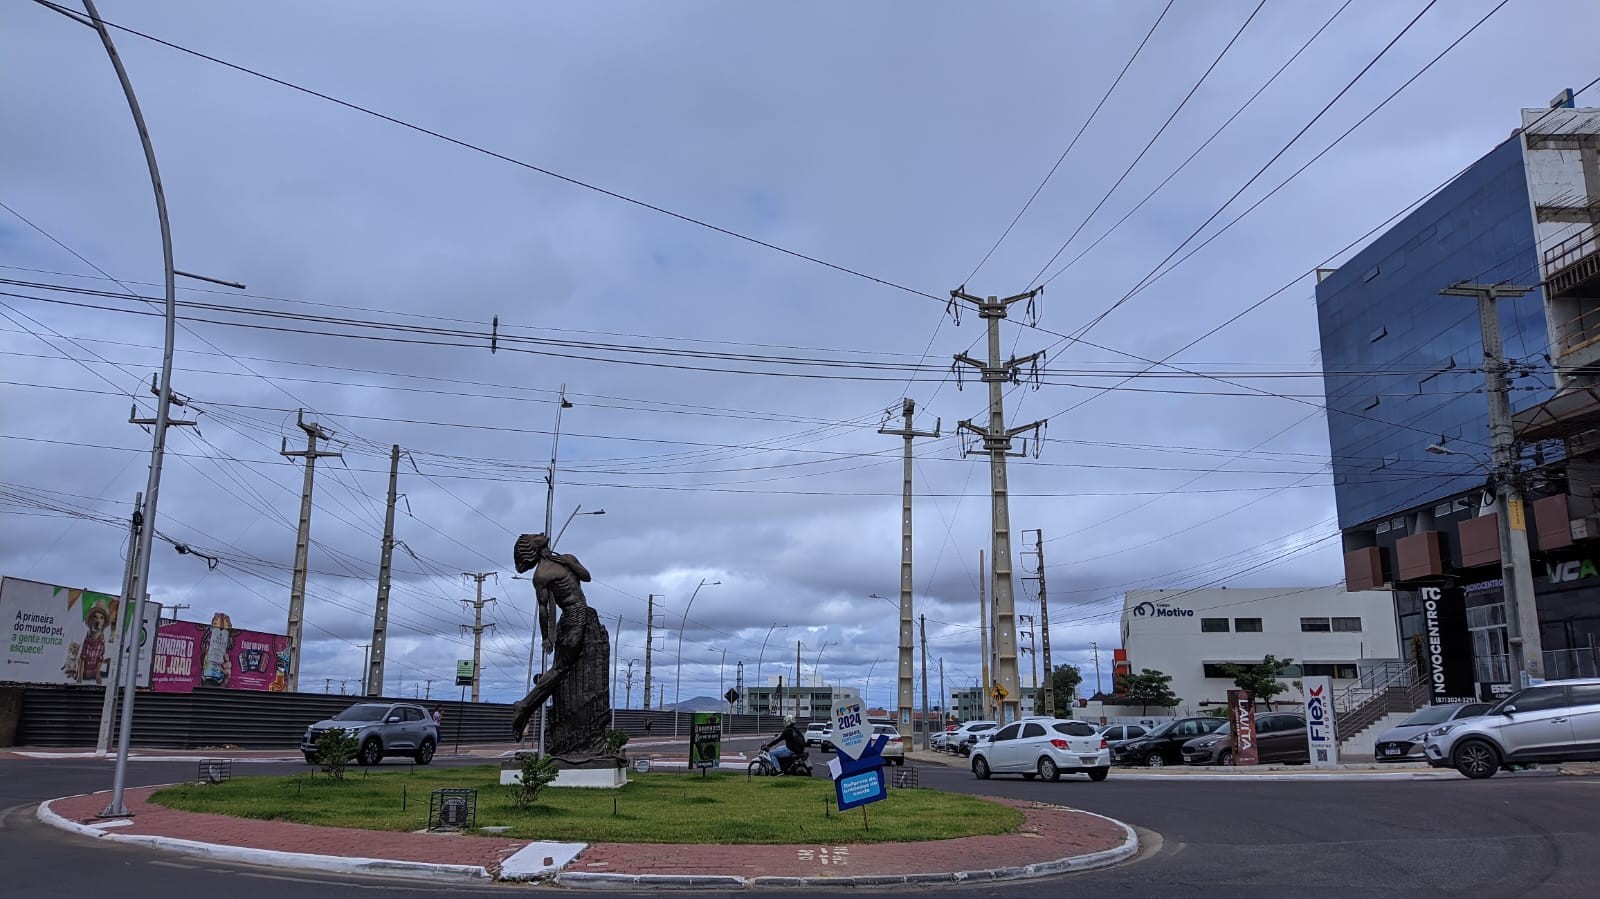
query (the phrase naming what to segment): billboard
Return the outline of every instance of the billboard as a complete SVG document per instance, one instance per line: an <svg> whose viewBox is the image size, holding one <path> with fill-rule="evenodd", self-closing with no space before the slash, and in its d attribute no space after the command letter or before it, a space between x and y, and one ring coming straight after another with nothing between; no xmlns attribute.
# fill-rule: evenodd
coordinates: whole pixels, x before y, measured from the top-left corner
<svg viewBox="0 0 1600 899"><path fill-rule="evenodd" d="M1338 745L1335 724L1335 712L1331 679L1325 676L1303 677L1309 758L1313 767L1337 767L1339 762Z"/></svg>
<svg viewBox="0 0 1600 899"><path fill-rule="evenodd" d="M7 577L0 579L0 619L7 627L0 645L0 682L64 685L71 684L109 684L111 663L122 633L133 624L133 606L114 595ZM144 626L140 632L140 686L148 686L151 668L150 639L160 615L160 604L146 601Z"/></svg>
<svg viewBox="0 0 1600 899"><path fill-rule="evenodd" d="M181 621L164 622L158 630L150 686L158 692L189 692L200 686L244 690L282 692L286 689L289 658L289 641L286 636L232 628L227 614L217 613L209 624Z"/></svg>

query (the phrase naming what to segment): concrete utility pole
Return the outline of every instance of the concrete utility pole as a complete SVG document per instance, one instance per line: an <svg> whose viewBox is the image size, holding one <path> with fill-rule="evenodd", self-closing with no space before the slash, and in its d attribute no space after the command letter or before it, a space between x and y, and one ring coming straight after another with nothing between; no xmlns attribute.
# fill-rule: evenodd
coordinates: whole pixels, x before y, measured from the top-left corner
<svg viewBox="0 0 1600 899"><path fill-rule="evenodd" d="M124 656L128 653L130 645L138 645L136 640L130 641L129 632L142 629L142 621L133 620L128 624L135 605L131 591L137 568L139 537L142 521L143 492L136 494L133 513L130 518L130 535L121 600L117 615L123 620L118 623L119 636L116 653L112 655L108 680L104 696L96 747L97 758L108 755L112 723L117 702L117 689L124 667ZM137 670L137 662L129 662L130 670Z"/></svg>
<svg viewBox="0 0 1600 899"><path fill-rule="evenodd" d="M638 661L637 659L628 659L625 671L625 685L624 708L631 708L631 693L634 676L634 668Z"/></svg>
<svg viewBox="0 0 1600 899"><path fill-rule="evenodd" d="M279 454L288 457L302 457L305 461L305 467L301 506L297 534L295 558L287 623L290 657L286 692L298 692L305 593L307 574L310 523L316 459L325 456L342 458L342 453L322 451L317 448L317 440L329 441L333 435L318 424L305 422L302 411L297 413L297 425L307 434L307 448L303 451L287 451L285 438Z"/></svg>
<svg viewBox="0 0 1600 899"><path fill-rule="evenodd" d="M362 667L363 673L361 680L364 687L369 669L370 661L370 655L371 643L367 644L355 644L363 649L364 654Z"/></svg>
<svg viewBox="0 0 1600 899"><path fill-rule="evenodd" d="M736 676L735 689L739 694L739 698L736 704L736 714L745 714L747 707L747 702L745 694L744 667L744 660L739 660L736 665Z"/></svg>
<svg viewBox="0 0 1600 899"><path fill-rule="evenodd" d="M163 606L163 615L167 612L171 612L171 618L167 620L175 622L178 620L178 612L191 608L190 604L183 604L175 603L168 606Z"/></svg>
<svg viewBox="0 0 1600 899"><path fill-rule="evenodd" d="M1096 678L1096 694L1102 694L1101 673L1098 652L1097 642L1091 642L1091 645Z"/></svg>
<svg viewBox="0 0 1600 899"><path fill-rule="evenodd" d="M949 697L945 690L944 667L944 661L941 656L938 661L939 665L940 688L939 693L941 697L941 729L943 729L944 722L948 717L948 701Z"/></svg>
<svg viewBox="0 0 1600 899"><path fill-rule="evenodd" d="M435 679L429 678L424 680L425 687L424 688L424 699L431 699L431 685L434 680Z"/></svg>
<svg viewBox="0 0 1600 899"><path fill-rule="evenodd" d="M1002 299L977 297L959 289L950 292L951 302L964 301L973 304L987 324L988 355L983 363L964 354L955 355L956 362L978 369L989 393L989 420L986 427L975 426L970 420L959 422L958 429L980 436L984 450L989 454L991 467L993 596L996 667L993 687L984 685L999 695L999 710L996 718L1002 725L1019 718L1020 691L1015 616L1006 458L1011 453L1013 438L1032 430L1036 449L1045 420L1010 429L1004 424L1003 385L1016 382L1021 367L1035 365L1045 356L1042 352L1002 361L999 325L1013 303L1027 301L1030 307L1042 289L1037 289Z"/></svg>
<svg viewBox="0 0 1600 899"><path fill-rule="evenodd" d="M980 549L978 570L979 576L979 586L980 660L981 678L976 705L984 719L992 718L991 705L987 688L990 681L989 661L990 657L990 645L988 629L989 613L986 601L986 575L985 552Z"/></svg>
<svg viewBox="0 0 1600 899"><path fill-rule="evenodd" d="M483 583L489 578L494 576L495 572L484 572L474 573L468 572L463 575L476 580L476 600L461 600L462 604L473 609L475 618L472 625L460 625L463 632L470 631L473 636L473 665L474 677L471 688L471 700L474 704L480 701L481 672L481 642L483 630L495 628L494 623L484 624L482 618L482 611L485 604L496 602L495 598L484 599L483 594Z"/></svg>
<svg viewBox="0 0 1600 899"><path fill-rule="evenodd" d="M620 637L622 626L623 616L619 613L617 617L616 629L613 635L614 643L612 654L613 669L611 673L611 688L609 692L609 698L614 710L617 705L615 693L615 688L619 683L620 660ZM615 725L613 712L613 728Z"/></svg>
<svg viewBox="0 0 1600 899"><path fill-rule="evenodd" d="M1534 287L1460 282L1440 291L1442 295L1472 297L1477 299L1484 354L1493 468L1492 475L1497 494L1502 566L1511 658L1516 668L1516 687L1527 687L1533 679L1544 679L1542 642L1527 533L1525 509L1509 399L1509 381L1496 302L1499 297L1520 297L1532 291Z"/></svg>
<svg viewBox="0 0 1600 899"><path fill-rule="evenodd" d="M879 433L904 438L903 467L902 546L900 572L900 618L897 703L897 717L902 727L910 726L912 716L914 671L913 654L913 525L912 502L913 468L913 440L917 437L940 437L940 420L936 419L934 431L918 431L913 428L915 401L906 397L902 401L903 426L897 430L880 427Z"/></svg>
<svg viewBox="0 0 1600 899"><path fill-rule="evenodd" d="M381 697L383 688L386 635L390 588L392 553L394 545L394 525L397 497L397 481L401 447L392 444L384 533L381 546L380 564L372 639L372 650L366 675L365 695Z"/></svg>
<svg viewBox="0 0 1600 899"><path fill-rule="evenodd" d="M647 632L644 665L643 698L643 709L648 712L651 707L653 635L654 627L654 594L649 594L647 601Z"/></svg>
<svg viewBox="0 0 1600 899"><path fill-rule="evenodd" d="M1035 639L1034 615L1018 615L1018 620L1027 626L1027 630L1019 630L1019 639L1024 638L1028 639L1028 645L1024 647L1019 647L1019 651L1030 655L1032 664L1031 671L1031 681L1035 691L1035 707L1034 714L1051 714L1050 711L1041 712L1037 710L1037 702L1040 695L1037 650Z"/></svg>
<svg viewBox="0 0 1600 899"><path fill-rule="evenodd" d="M922 682L922 719L924 739L923 743L924 749L930 748L929 743L931 732L929 721L927 646L926 627L926 617L924 613L919 619L921 642Z"/></svg>
<svg viewBox="0 0 1600 899"><path fill-rule="evenodd" d="M1045 673L1044 689L1044 715L1056 715L1056 707L1054 695L1054 670L1051 653L1048 607L1042 529L1036 529L1036 550L1038 570L1038 585L1040 608L1039 633L1039 641L1042 652L1042 666Z"/></svg>
<svg viewBox="0 0 1600 899"><path fill-rule="evenodd" d="M798 717L799 699L799 695L798 691L803 682L803 670L801 667L801 657L802 641L797 640L795 674L794 682L795 690L796 714Z"/></svg>

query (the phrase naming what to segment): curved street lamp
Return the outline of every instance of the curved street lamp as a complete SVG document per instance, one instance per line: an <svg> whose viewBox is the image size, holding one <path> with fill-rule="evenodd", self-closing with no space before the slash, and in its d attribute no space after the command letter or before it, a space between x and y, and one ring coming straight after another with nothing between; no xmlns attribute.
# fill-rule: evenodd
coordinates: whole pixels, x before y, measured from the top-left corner
<svg viewBox="0 0 1600 899"><path fill-rule="evenodd" d="M688 614L693 602L701 588L709 584L714 585L720 585L721 581L709 581L702 579L686 604L679 631L676 671L674 721L674 741L679 737L679 718L681 699L682 642Z"/></svg>
<svg viewBox="0 0 1600 899"><path fill-rule="evenodd" d="M757 683L758 687L764 685L762 678L762 665L764 658L764 651L773 630L780 628L788 629L789 625L780 625L774 622L768 631L762 642L760 653L758 654ZM757 704L757 731L760 732L761 706Z"/></svg>
<svg viewBox="0 0 1600 899"><path fill-rule="evenodd" d="M870 686L871 677L877 663L883 660L879 657L874 659L869 668L862 691L862 700L865 706L871 707L871 705L868 693Z"/></svg>

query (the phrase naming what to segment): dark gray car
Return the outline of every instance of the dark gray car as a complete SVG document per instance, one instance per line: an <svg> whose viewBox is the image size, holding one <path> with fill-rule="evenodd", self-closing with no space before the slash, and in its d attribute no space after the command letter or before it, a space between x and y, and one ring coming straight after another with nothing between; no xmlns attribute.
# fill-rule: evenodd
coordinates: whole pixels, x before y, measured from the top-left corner
<svg viewBox="0 0 1600 899"><path fill-rule="evenodd" d="M437 749L439 738L438 729L429 714L419 705L376 702L356 704L329 719L317 722L309 727L302 738L301 748L308 762L313 760L316 750L316 741L326 730L343 728L357 739L359 748L356 760L363 765L378 765L385 756L409 756L419 764L426 765L431 761Z"/></svg>

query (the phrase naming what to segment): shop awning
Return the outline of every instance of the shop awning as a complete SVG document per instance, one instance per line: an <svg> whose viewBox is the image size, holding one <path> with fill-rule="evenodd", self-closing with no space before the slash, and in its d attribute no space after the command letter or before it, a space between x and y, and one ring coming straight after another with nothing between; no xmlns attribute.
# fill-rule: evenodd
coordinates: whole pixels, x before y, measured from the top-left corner
<svg viewBox="0 0 1600 899"><path fill-rule="evenodd" d="M1513 428L1517 440L1527 442L1557 439L1600 427L1600 389L1587 387L1570 387L1562 390L1549 400L1513 414Z"/></svg>

